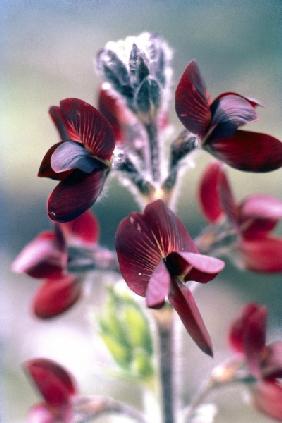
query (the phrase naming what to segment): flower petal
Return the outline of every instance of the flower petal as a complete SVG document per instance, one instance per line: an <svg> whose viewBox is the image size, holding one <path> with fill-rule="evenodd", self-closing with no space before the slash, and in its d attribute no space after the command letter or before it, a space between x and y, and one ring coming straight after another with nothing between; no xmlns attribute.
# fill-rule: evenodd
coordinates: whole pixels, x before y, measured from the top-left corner
<svg viewBox="0 0 282 423"><path fill-rule="evenodd" d="M199 254L192 253L188 252L178 252L179 255L186 260L188 266L187 271L188 271L185 277L185 280L191 280L204 283L208 282L216 277L219 272L223 270L225 263L221 260L210 256Z"/></svg>
<svg viewBox="0 0 282 423"><path fill-rule="evenodd" d="M103 117L99 111L89 104L77 98L68 98L61 101L59 107L55 106L50 108L49 112L60 134L62 141L75 141L81 143L98 159L104 161L108 161L111 159L115 145L113 130L109 122Z"/></svg>
<svg viewBox="0 0 282 423"><path fill-rule="evenodd" d="M203 147L218 159L237 169L252 172L268 172L280 168L282 164L282 142L275 138L269 135L255 132L237 130L233 136L217 139L209 138Z"/></svg>
<svg viewBox="0 0 282 423"><path fill-rule="evenodd" d="M278 421L282 421L282 387L280 383L272 381L273 382L261 382L256 384L253 391L255 404L258 409L267 415Z"/></svg>
<svg viewBox="0 0 282 423"><path fill-rule="evenodd" d="M211 114L208 101L205 83L201 75L197 64L195 61L191 61L188 65L183 73L176 89L175 98L175 108L178 117L185 127L192 132L202 137L206 134L211 120Z"/></svg>
<svg viewBox="0 0 282 423"><path fill-rule="evenodd" d="M276 378L282 378L282 341L276 341L267 346L264 353L264 358L262 364L262 373L263 377L268 379L270 380Z"/></svg>
<svg viewBox="0 0 282 423"><path fill-rule="evenodd" d="M66 237L70 243L85 244L90 244L90 245L94 244L98 241L99 237L99 233L100 231L98 222L96 218L92 212L86 211L74 220L65 223L61 223L60 226Z"/></svg>
<svg viewBox="0 0 282 423"><path fill-rule="evenodd" d="M35 315L40 318L45 319L51 318L60 315L76 303L82 294L81 284L72 274L55 279L47 279L39 288L35 295L32 308Z"/></svg>
<svg viewBox="0 0 282 423"><path fill-rule="evenodd" d="M265 218L282 219L282 202L280 199L273 197L269 195L253 195L243 199L245 200L241 203L240 210L240 215L244 218Z"/></svg>
<svg viewBox="0 0 282 423"><path fill-rule="evenodd" d="M77 169L81 170L85 173L91 173L95 169L100 166L99 162L93 158L85 148L81 145L75 142L67 141L60 144L54 151L51 157L51 166L55 173L62 173L70 170Z"/></svg>
<svg viewBox="0 0 282 423"><path fill-rule="evenodd" d="M235 92L230 91L228 92L224 92L220 94L214 99L213 103L217 103L216 102L224 97L232 95L235 96L240 97L246 100L255 108L259 106L262 106L261 102L256 99L251 97L247 97L242 95Z"/></svg>
<svg viewBox="0 0 282 423"><path fill-rule="evenodd" d="M165 299L168 295L170 283L170 276L162 260L151 276L148 283L146 293L146 303L147 307L157 307L164 303Z"/></svg>
<svg viewBox="0 0 282 423"><path fill-rule="evenodd" d="M112 127L115 137L116 142L118 143L122 142L122 136L121 119L124 114L124 107L118 97L114 95L114 93L109 89L102 87L99 92L98 103L98 109L103 116L108 120Z"/></svg>
<svg viewBox="0 0 282 423"><path fill-rule="evenodd" d="M62 180L64 179L72 173L72 170L59 173L57 173L52 169L51 162L51 158L54 152L57 148L63 144L63 142L59 142L51 147L47 152L44 157L41 163L38 174L39 177L47 177L56 180Z"/></svg>
<svg viewBox="0 0 282 423"><path fill-rule="evenodd" d="M246 239L253 240L257 238L263 238L267 237L270 232L274 229L278 222L278 220L276 219L271 219L265 218L267 219L257 218L254 219L248 218L244 219L241 219L240 224L240 231L245 240Z"/></svg>
<svg viewBox="0 0 282 423"><path fill-rule="evenodd" d="M204 215L210 222L215 223L223 217L224 213L221 204L219 196L218 188L219 178L220 173L223 172L223 168L221 164L217 162L210 163L205 170L200 180L199 189L199 202Z"/></svg>
<svg viewBox="0 0 282 423"><path fill-rule="evenodd" d="M252 374L258 378L261 376L261 358L263 353L265 349L266 339L266 329L267 311L266 307L262 306L258 306L256 310L248 316L245 326L243 334L243 346L248 366Z"/></svg>
<svg viewBox="0 0 282 423"><path fill-rule="evenodd" d="M108 174L108 169L106 168L94 172L90 174L83 173L77 170L71 175L63 181L58 184L51 194L48 200L48 214L51 219L60 222L66 222L76 218L92 206L101 192Z"/></svg>
<svg viewBox="0 0 282 423"><path fill-rule="evenodd" d="M265 237L252 240L242 239L239 245L239 250L243 260L244 264L247 269L259 272L282 272L282 239L274 237Z"/></svg>
<svg viewBox="0 0 282 423"><path fill-rule="evenodd" d="M245 332L250 320L252 319L252 316L254 316L254 324L260 328L260 332L263 333L263 326L265 331L266 320L265 307L255 303L250 303L245 305L241 312L239 317L233 321L230 328L229 337L229 341L232 348L236 351L241 353L245 353ZM260 336L260 339L265 338L265 334L262 336ZM257 332L257 330L254 331Z"/></svg>
<svg viewBox="0 0 282 423"><path fill-rule="evenodd" d="M125 280L133 291L142 296L146 295L147 286L152 275L161 261L170 253L174 251L181 251L185 250L198 252L191 238L188 234L184 226L180 221L165 205L162 200L158 200L146 206L144 214L138 213L133 213L128 217L122 220L117 230L116 237L116 247L121 273Z"/></svg>
<svg viewBox="0 0 282 423"><path fill-rule="evenodd" d="M223 169L218 176L218 189L221 206L227 218L232 225L238 230L238 208L228 179L226 174Z"/></svg>
<svg viewBox="0 0 282 423"><path fill-rule="evenodd" d="M240 95L233 93L226 93L214 100L211 106L212 118L212 124L215 128L212 133L210 137L214 140L219 138L232 136L239 127L251 121L255 120L257 116L256 113L255 108L252 104L252 102Z"/></svg>
<svg viewBox="0 0 282 423"><path fill-rule="evenodd" d="M24 363L24 367L28 374L30 376L36 387L48 405L55 406L63 406L69 403L71 398L76 392L76 385L74 380L70 373L60 365L53 360L42 358L30 359Z"/></svg>
<svg viewBox="0 0 282 423"><path fill-rule="evenodd" d="M178 283L174 283L169 294L169 301L172 306L176 311L180 317L187 331L192 338L202 351L211 356L213 355L212 350L212 346L210 337L204 323L194 299L192 294L189 289L183 286L178 286Z"/></svg>
<svg viewBox="0 0 282 423"><path fill-rule="evenodd" d="M249 239L266 236L273 229L282 217L282 201L274 197L267 195L253 195L246 198L241 204L239 210L241 228L244 237Z"/></svg>
<svg viewBox="0 0 282 423"><path fill-rule="evenodd" d="M62 274L65 269L67 262L67 256L63 245L59 243L59 241L55 233L50 231L46 231L39 234L36 238L26 245L16 258L12 264L12 270L17 273L25 273L34 278L43 278L56 277Z"/></svg>

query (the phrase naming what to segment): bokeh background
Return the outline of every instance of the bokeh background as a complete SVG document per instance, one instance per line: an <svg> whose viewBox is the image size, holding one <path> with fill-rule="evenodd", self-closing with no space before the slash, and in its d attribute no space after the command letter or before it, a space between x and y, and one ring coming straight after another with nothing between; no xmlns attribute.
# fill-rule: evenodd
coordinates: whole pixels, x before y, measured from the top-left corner
<svg viewBox="0 0 282 423"><path fill-rule="evenodd" d="M230 90L258 98L265 106L259 110L260 120L248 127L282 138L282 0L173 0L135 0L106 1L94 0L0 0L1 57L1 181L0 211L1 245L1 325L0 329L1 367L1 400L0 421L4 423L21 423L25 421L27 408L38 399L21 370L21 361L34 356L50 357L69 367L77 378L83 393L109 394L142 405L141 389L115 377L111 369L112 363L95 336L88 315L94 301L98 308L101 295L102 276L98 274L89 285L84 300L62 317L49 322L37 322L30 314L30 303L38 282L23 276L14 276L9 269L12 260L22 247L40 231L50 226L45 209L46 198L54 183L36 177L39 164L47 148L57 141L57 135L47 114L48 106L57 104L63 97L77 97L94 104L99 80L95 73L93 60L98 49L108 41L139 33L145 30L161 33L174 50L174 81L177 81L187 62L193 58L198 60L211 95ZM185 366L185 375L181 390L183 399L188 400L214 364L227 357L228 349L226 338L229 322L238 312L240 305L251 300L261 302L269 306L269 339L281 339L282 315L282 275L258 275L238 270L229 262L222 276L197 293L197 298L215 344L215 357L213 361L203 356L186 336L178 360L178 369ZM112 179L106 193L94 209L101 223L101 243L112 248L115 229L120 219L137 206L129 193ZM215 423L234 422L269 422L268 418L260 415L248 406L245 393L240 389L230 389L211 398L220 406ZM185 175L178 211L192 234L196 235L204 223L200 215L195 194L199 174L208 158L203 152L197 159L197 167ZM244 174L230 169L229 173L238 198L256 192L272 194L282 198L281 182L282 170L264 175ZM172 119L176 132L181 126L175 118L172 105Z"/></svg>

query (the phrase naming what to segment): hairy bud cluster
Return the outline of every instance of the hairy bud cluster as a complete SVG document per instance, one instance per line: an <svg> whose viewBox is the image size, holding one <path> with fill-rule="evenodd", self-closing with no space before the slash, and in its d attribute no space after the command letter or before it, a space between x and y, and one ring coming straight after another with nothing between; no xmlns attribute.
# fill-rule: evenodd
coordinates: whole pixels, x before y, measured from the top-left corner
<svg viewBox="0 0 282 423"><path fill-rule="evenodd" d="M137 36L130 36L122 40L115 42L110 41L106 44L105 48L101 49L97 56L97 68L99 73L111 84L112 88L121 95L130 109L139 116L142 121L149 122L155 117L160 108L165 108L168 102L169 89L171 81L172 71L170 64L172 56L172 52L166 43L162 38L155 34L145 32Z"/></svg>

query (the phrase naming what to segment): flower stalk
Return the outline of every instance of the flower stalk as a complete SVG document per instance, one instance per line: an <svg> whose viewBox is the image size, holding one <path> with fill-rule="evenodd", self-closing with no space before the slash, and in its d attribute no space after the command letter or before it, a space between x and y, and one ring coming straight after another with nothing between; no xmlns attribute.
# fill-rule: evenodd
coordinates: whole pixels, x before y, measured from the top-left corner
<svg viewBox="0 0 282 423"><path fill-rule="evenodd" d="M148 423L143 414L134 408L120 401L107 397L92 396L94 397L80 397L75 407L76 409L76 417L74 421L76 423L85 423L96 420L105 415L114 414L124 416L130 418L137 423Z"/></svg>
<svg viewBox="0 0 282 423"><path fill-rule="evenodd" d="M153 181L155 182L159 182L161 177L160 166L160 153L159 149L158 132L156 124L154 122L150 122L150 123L145 125L146 132L148 137L148 143L150 154L151 173Z"/></svg>
<svg viewBox="0 0 282 423"><path fill-rule="evenodd" d="M161 389L161 404L163 420L163 423L175 423L175 402L174 369L174 354L173 317L173 313L172 309L164 308L166 309L154 312L158 339L159 363L159 369Z"/></svg>

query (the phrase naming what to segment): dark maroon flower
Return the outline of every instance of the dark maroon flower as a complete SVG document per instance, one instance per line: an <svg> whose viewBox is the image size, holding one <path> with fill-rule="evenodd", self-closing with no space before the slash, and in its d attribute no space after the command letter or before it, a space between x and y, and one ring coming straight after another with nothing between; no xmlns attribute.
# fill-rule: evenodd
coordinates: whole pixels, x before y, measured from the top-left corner
<svg viewBox="0 0 282 423"><path fill-rule="evenodd" d="M76 244L86 247L92 246L96 243L99 236L99 226L95 216L89 211L87 211L77 218L70 222L55 225L55 230L43 232L27 245L18 256L12 264L12 270L21 273L25 273L35 278L45 279L36 292L33 299L32 310L36 317L44 319L55 317L65 312L79 300L82 294L82 282L80 278L67 272L67 253L66 244Z"/></svg>
<svg viewBox="0 0 282 423"><path fill-rule="evenodd" d="M259 409L267 414L280 420L282 419L282 410L281 406L282 400L282 390L278 379L282 377L282 341L276 341L266 346L266 325L267 311L264 306L252 303L244 307L239 318L232 323L229 335L230 344L234 350L242 354L245 359L250 372L254 376L256 380L253 390L254 399L256 405Z"/></svg>
<svg viewBox="0 0 282 423"><path fill-rule="evenodd" d="M277 139L267 134L245 131L238 128L256 119L256 108L259 104L256 100L248 98L233 92L226 92L219 95L211 102L208 95L205 84L196 62L192 60L187 66L177 86L175 97L175 106L178 117L185 127L199 137L202 147L220 160L237 169L254 172L267 172L280 168L282 164L282 143Z"/></svg>
<svg viewBox="0 0 282 423"><path fill-rule="evenodd" d="M217 223L225 217L233 227L238 236L238 241L237 246L245 267L251 270L265 272L278 272L282 271L282 239L271 234L273 230L277 225L282 216L282 201L269 195L259 195L259 194L248 196L239 203L237 203L234 197L223 166L218 162L214 162L208 166L201 179L199 187L199 195L200 205L206 218L213 223Z"/></svg>
<svg viewBox="0 0 282 423"><path fill-rule="evenodd" d="M38 358L29 360L24 363L24 368L30 378L44 400L44 402L35 406L30 409L28 421L31 423L54 423L58 421L65 423L70 423L72 420L72 398L77 392L76 384L69 372L56 362L49 359Z"/></svg>
<svg viewBox="0 0 282 423"><path fill-rule="evenodd" d="M51 194L48 200L48 214L51 219L60 222L69 221L77 217L92 206L101 192L106 178L109 172L112 156L115 145L113 130L109 122L91 105L81 100L74 98L69 98L61 101L59 107L55 106L50 108L49 113L59 133L61 141L50 148L43 159L39 171L39 176L59 180L60 182Z"/></svg>
<svg viewBox="0 0 282 423"><path fill-rule="evenodd" d="M54 278L59 276L63 273L67 263L67 257L64 240L58 226L55 231L45 231L39 234L36 238L26 245L16 258L12 264L12 270L17 273L25 273L34 278Z"/></svg>
<svg viewBox="0 0 282 423"><path fill-rule="evenodd" d="M116 236L116 247L121 273L130 288L139 295L146 297L147 306L153 308L162 306L167 298L179 315L187 331L202 350L211 355L212 353L211 341L208 333L193 297L186 283L191 280L205 283L213 279L224 268L224 263L220 260L200 254L190 236L181 222L166 206L161 199L146 206L143 214L135 212L121 222L118 228Z"/></svg>

